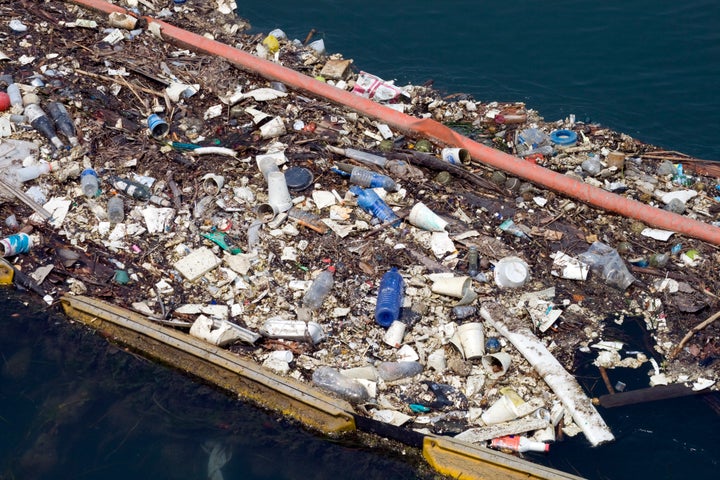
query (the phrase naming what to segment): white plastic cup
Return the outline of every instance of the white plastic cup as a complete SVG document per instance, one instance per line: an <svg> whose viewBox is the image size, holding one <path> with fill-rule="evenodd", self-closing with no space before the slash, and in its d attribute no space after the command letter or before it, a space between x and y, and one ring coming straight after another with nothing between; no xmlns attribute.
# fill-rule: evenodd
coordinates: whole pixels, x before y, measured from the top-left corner
<svg viewBox="0 0 720 480"><path fill-rule="evenodd" d="M471 285L471 278L468 276L462 276L460 277L440 277L435 280L431 288L433 293L449 296L462 299L466 294Z"/></svg>
<svg viewBox="0 0 720 480"><path fill-rule="evenodd" d="M203 183L203 189L206 194L213 196L217 195L220 191L224 185L225 181L224 177L222 176L211 173L208 173L202 177Z"/></svg>
<svg viewBox="0 0 720 480"><path fill-rule="evenodd" d="M456 165L461 165L469 161L471 157L467 149L460 148L444 148L441 152L441 156L443 160L451 164Z"/></svg>
<svg viewBox="0 0 720 480"><path fill-rule="evenodd" d="M482 421L487 425L491 425L510 421L516 419L518 416L512 400L505 395L503 395L482 414L481 417Z"/></svg>
<svg viewBox="0 0 720 480"><path fill-rule="evenodd" d="M448 223L423 203L419 201L411 210L408 216L408 221L413 225L419 228L430 231L435 231L439 232L444 230Z"/></svg>
<svg viewBox="0 0 720 480"><path fill-rule="evenodd" d="M278 137L285 134L286 130L285 125L281 117L276 117L271 120L260 127L260 133L262 138L266 139Z"/></svg>
<svg viewBox="0 0 720 480"><path fill-rule="evenodd" d="M271 172L268 176L268 203L278 212L283 212L289 210L292 206L292 198L289 192L284 174L279 171L275 172Z"/></svg>
<svg viewBox="0 0 720 480"><path fill-rule="evenodd" d="M266 180L268 179L268 175L272 172L278 172L279 168L276 160L276 156L269 154L267 155L258 155L256 158L256 162L261 172Z"/></svg>
<svg viewBox="0 0 720 480"><path fill-rule="evenodd" d="M488 373L488 377L495 379L504 376L507 372L510 366L512 359L508 353L504 352L497 352L495 353L486 355L482 357L482 365Z"/></svg>
<svg viewBox="0 0 720 480"><path fill-rule="evenodd" d="M480 358L485 354L484 345L484 329L482 323L476 322L472 322L461 325L458 329L457 332L462 348L465 359L468 360Z"/></svg>
<svg viewBox="0 0 720 480"><path fill-rule="evenodd" d="M394 320L388 328L384 336L383 341L388 345L395 348L399 348L401 346L403 338L405 334L406 328L406 324L403 322L398 320Z"/></svg>
<svg viewBox="0 0 720 480"><path fill-rule="evenodd" d="M529 269L528 264L518 257L511 256L503 258L495 265L494 279L496 284L503 288L518 288L525 284L529 276Z"/></svg>
<svg viewBox="0 0 720 480"><path fill-rule="evenodd" d="M272 221L276 216L278 212L271 204L267 203L263 203L256 207L256 213L257 217L260 222L265 223Z"/></svg>

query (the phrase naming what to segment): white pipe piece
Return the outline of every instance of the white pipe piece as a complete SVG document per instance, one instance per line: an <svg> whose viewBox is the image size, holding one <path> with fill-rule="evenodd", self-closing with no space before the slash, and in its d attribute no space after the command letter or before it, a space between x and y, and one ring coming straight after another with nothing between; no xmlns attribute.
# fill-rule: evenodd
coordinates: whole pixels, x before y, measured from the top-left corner
<svg viewBox="0 0 720 480"><path fill-rule="evenodd" d="M197 155L201 155L212 154L229 156L233 157L237 157L237 152L232 149L224 147L200 147L189 151L189 153Z"/></svg>
<svg viewBox="0 0 720 480"><path fill-rule="evenodd" d="M526 358L557 396L571 415L574 421L582 430L593 447L616 439L609 428L575 379L557 360L527 326L521 326L510 329L503 320L504 310L498 303L488 302L482 305L480 313L486 322L511 342L518 351Z"/></svg>

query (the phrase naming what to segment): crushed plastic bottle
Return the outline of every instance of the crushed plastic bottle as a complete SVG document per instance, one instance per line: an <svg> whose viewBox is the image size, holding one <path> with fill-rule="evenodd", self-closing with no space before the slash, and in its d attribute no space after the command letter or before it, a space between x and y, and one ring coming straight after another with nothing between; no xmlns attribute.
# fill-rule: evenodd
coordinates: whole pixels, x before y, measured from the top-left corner
<svg viewBox="0 0 720 480"><path fill-rule="evenodd" d="M384 223L391 223L392 226L396 226L400 224L401 220L383 200L371 189L363 189L356 186L350 188L351 192L358 197L357 204L364 210L380 220Z"/></svg>
<svg viewBox="0 0 720 480"><path fill-rule="evenodd" d="M366 388L356 380L345 376L335 369L327 366L322 366L313 371L312 380L317 387L335 394L340 397L352 403L361 403L369 400L370 396Z"/></svg>
<svg viewBox="0 0 720 480"><path fill-rule="evenodd" d="M153 194L147 186L142 183L119 177L115 175L108 176L108 182L117 190L122 192L132 198L144 201L149 201L158 205L169 207L172 203L166 199Z"/></svg>
<svg viewBox="0 0 720 480"><path fill-rule="evenodd" d="M308 289L303 298L303 307L313 310L319 309L325 299L329 294L334 283L333 275L334 271L334 267L330 267L318 275Z"/></svg>
<svg viewBox="0 0 720 480"><path fill-rule="evenodd" d="M393 322L399 318L402 301L403 278L394 266L391 270L385 273L382 278L379 287L375 315L375 319L378 324L387 329Z"/></svg>
<svg viewBox="0 0 720 480"><path fill-rule="evenodd" d="M111 223L122 223L124 219L124 204L122 198L118 195L113 195L108 201L107 207L108 213L108 218Z"/></svg>

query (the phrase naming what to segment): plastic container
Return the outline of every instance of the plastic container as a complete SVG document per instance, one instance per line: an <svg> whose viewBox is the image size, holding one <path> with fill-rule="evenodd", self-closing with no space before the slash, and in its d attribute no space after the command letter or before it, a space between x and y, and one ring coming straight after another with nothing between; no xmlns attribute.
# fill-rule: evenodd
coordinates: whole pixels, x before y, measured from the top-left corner
<svg viewBox="0 0 720 480"><path fill-rule="evenodd" d="M361 187L378 188L382 188L390 192L397 191L397 186L393 179L385 175L381 174L359 167L354 167L351 172L350 177L350 182Z"/></svg>
<svg viewBox="0 0 720 480"><path fill-rule="evenodd" d="M564 146L571 146L576 144L577 140L577 133L571 130L565 129L560 129L552 132L549 137L551 142L557 145Z"/></svg>
<svg viewBox="0 0 720 480"><path fill-rule="evenodd" d="M519 258L511 256L500 259L495 266L495 272L494 276L496 284L503 288L517 288L522 286L527 280L529 276L529 268L526 262Z"/></svg>
<svg viewBox="0 0 720 480"><path fill-rule="evenodd" d="M596 154L590 154L586 160L582 162L581 167L583 171L592 176L598 175L602 169L602 165Z"/></svg>
<svg viewBox="0 0 720 480"><path fill-rule="evenodd" d="M51 171L52 168L50 163L43 162L38 164L20 168L16 170L16 176L19 182L24 182L38 178L38 177Z"/></svg>
<svg viewBox="0 0 720 480"><path fill-rule="evenodd" d="M32 104L25 107L24 113L27 117L29 122L33 128L49 139L55 148L60 149L64 147L63 143L58 137L52 122L39 105L35 104Z"/></svg>
<svg viewBox="0 0 720 480"><path fill-rule="evenodd" d="M616 288L623 290L627 289L635 280L635 277L630 273L619 254L615 249L601 242L597 241L591 245L587 251L577 256L579 260L589 265L593 271L599 273L607 284Z"/></svg>
<svg viewBox="0 0 720 480"><path fill-rule="evenodd" d="M78 139L77 139L75 126L72 119L63 104L58 102L52 102L47 105L48 113L52 119L58 131L65 136L73 147L78 145Z"/></svg>
<svg viewBox="0 0 720 480"><path fill-rule="evenodd" d="M532 440L528 438L516 435L507 436L496 438L491 440L490 446L497 449L515 452L525 452L529 451L542 452L548 452L550 445L545 443Z"/></svg>
<svg viewBox="0 0 720 480"><path fill-rule="evenodd" d="M306 292L303 298L303 306L312 310L316 310L320 308L325 299L329 294L334 283L333 275L334 271L332 267L320 273L315 279Z"/></svg>
<svg viewBox="0 0 720 480"><path fill-rule="evenodd" d="M96 172L92 169L86 169L80 174L81 183L81 187L83 192L85 196L89 198L93 198L97 196L99 188L99 180Z"/></svg>
<svg viewBox="0 0 720 480"><path fill-rule="evenodd" d="M116 195L108 199L107 208L108 218L111 223L122 223L124 219L124 204L123 200L120 196Z"/></svg>
<svg viewBox="0 0 720 480"><path fill-rule="evenodd" d="M338 371L330 367L325 366L321 366L313 372L312 379L313 383L318 387L326 391L333 393L342 398L352 403L360 403L369 400L370 396L366 388L359 382L342 374Z"/></svg>
<svg viewBox="0 0 720 480"><path fill-rule="evenodd" d="M395 266L391 270L385 273L382 278L379 287L375 315L375 319L378 324L387 329L393 322L399 318L402 301L403 279Z"/></svg>
<svg viewBox="0 0 720 480"><path fill-rule="evenodd" d="M31 237L25 233L17 233L0 240L0 247L2 251L0 256L7 257L29 252L33 245L32 237Z"/></svg>
<svg viewBox="0 0 720 480"><path fill-rule="evenodd" d="M401 220L383 200L371 189L366 190L356 186L352 186L349 190L358 197L357 202L360 207L384 223L391 223L392 226L396 226L400 224Z"/></svg>

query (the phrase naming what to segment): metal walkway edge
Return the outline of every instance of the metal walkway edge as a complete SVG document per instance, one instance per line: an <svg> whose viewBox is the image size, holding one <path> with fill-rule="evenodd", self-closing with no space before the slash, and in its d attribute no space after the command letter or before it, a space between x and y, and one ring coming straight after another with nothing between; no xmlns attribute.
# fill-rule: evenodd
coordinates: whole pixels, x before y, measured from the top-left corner
<svg viewBox="0 0 720 480"><path fill-rule="evenodd" d="M307 427L327 435L339 435L357 430L392 439L422 449L423 456L430 466L440 473L453 478L470 480L541 479L582 480L576 476L527 461L518 457L446 437L422 434L379 422L357 415L349 403L329 396L315 388L291 378L277 375L235 354L179 331L154 323L137 313L101 300L79 295L66 295L61 298L62 306L69 317L101 332L113 341L127 346L146 356L218 386L260 406L296 420Z"/></svg>

